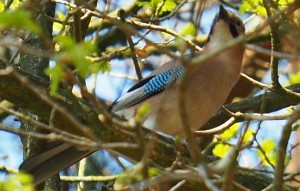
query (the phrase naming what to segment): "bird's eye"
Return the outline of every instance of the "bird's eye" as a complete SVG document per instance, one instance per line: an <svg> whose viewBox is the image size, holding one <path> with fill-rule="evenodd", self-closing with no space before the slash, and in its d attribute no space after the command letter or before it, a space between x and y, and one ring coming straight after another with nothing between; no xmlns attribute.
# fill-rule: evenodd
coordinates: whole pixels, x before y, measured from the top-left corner
<svg viewBox="0 0 300 191"><path fill-rule="evenodd" d="M237 28L237 30L241 33L243 33L245 29L244 26L243 22L239 20L237 20L235 24Z"/></svg>
<svg viewBox="0 0 300 191"><path fill-rule="evenodd" d="M236 24L238 27L242 27L243 25L241 21L239 19L238 21L237 19Z"/></svg>
<svg viewBox="0 0 300 191"><path fill-rule="evenodd" d="M231 33L233 37L237 37L239 34L239 32L236 25L232 23L229 23L229 28Z"/></svg>
<svg viewBox="0 0 300 191"><path fill-rule="evenodd" d="M243 22L239 20L235 20L234 22L229 24L230 31L233 37L236 37L241 34L244 33L244 26Z"/></svg>

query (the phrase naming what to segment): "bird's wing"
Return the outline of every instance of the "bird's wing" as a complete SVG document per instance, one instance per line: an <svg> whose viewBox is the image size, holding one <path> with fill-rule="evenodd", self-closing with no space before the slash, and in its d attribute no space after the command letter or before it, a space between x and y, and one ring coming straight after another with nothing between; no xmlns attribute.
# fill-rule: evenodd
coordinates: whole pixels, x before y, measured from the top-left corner
<svg viewBox="0 0 300 191"><path fill-rule="evenodd" d="M186 69L182 66L179 67L175 69L168 70L158 74L150 76L142 80L129 89L125 94L118 99L114 103L111 110L112 112L116 112L130 107L145 100L150 97L161 92L171 85L175 83L184 73Z"/></svg>

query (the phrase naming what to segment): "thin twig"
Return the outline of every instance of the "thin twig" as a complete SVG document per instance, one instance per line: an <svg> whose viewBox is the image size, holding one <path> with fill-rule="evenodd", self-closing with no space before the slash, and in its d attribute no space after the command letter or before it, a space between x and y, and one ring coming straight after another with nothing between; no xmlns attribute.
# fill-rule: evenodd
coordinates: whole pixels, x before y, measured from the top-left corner
<svg viewBox="0 0 300 191"><path fill-rule="evenodd" d="M273 184L274 184L273 191L282 190L283 186L283 177L285 166L285 160L287 149L288 142L292 131L292 126L300 117L300 106L298 106L288 120L282 131L281 136L279 143L278 151L277 156L278 156L276 166Z"/></svg>
<svg viewBox="0 0 300 191"><path fill-rule="evenodd" d="M69 182L98 182L113 181L119 176L117 175L112 175L110 176L60 176L60 178L62 181Z"/></svg>
<svg viewBox="0 0 300 191"><path fill-rule="evenodd" d="M239 74L244 78L251 82L252 84L258 86L260 88L268 90L271 90L272 86L265 84L254 79L243 73Z"/></svg>
<svg viewBox="0 0 300 191"><path fill-rule="evenodd" d="M271 49L264 48L260 46L253 44L247 44L245 45L247 49L255 51L255 52L270 56L271 56L283 59L294 60L299 60L300 58L300 56L296 54L291 54L283 52L277 51L273 50L275 51L269 50Z"/></svg>
<svg viewBox="0 0 300 191"><path fill-rule="evenodd" d="M26 77L23 76L19 74L15 71L13 71L12 74L14 77L20 81L20 83L24 85L38 97L47 105L52 106L50 107L55 107L58 114L62 115L73 124L72 125L71 127L82 133L84 136L94 140L97 140L93 134L89 131L87 131L88 127L85 127L85 125L81 123L73 116L68 112L67 113L66 109L60 106L51 99L47 94L43 93L41 93L41 90L30 83L29 82Z"/></svg>
<svg viewBox="0 0 300 191"><path fill-rule="evenodd" d="M14 115L19 119L31 124L39 128L49 131L49 132L59 134L65 136L66 138L75 139L79 139L86 140L85 138L77 136L68 132L64 131L61 130L50 125L49 126L47 125L22 114L22 113L14 111L10 109L8 109L4 107L0 106L0 109L10 114Z"/></svg>
<svg viewBox="0 0 300 191"><path fill-rule="evenodd" d="M278 32L279 26L279 24L275 21L277 20L273 20L269 22L269 23L271 30L271 44L272 50L271 48L272 54L270 62L271 66L271 71L272 85L275 90L279 90L282 88L280 82L279 84L278 66L279 60L278 58L273 56L273 51L277 51L280 52L280 41ZM268 17L269 18L273 18L275 14L274 15L274 11L275 7L272 7L275 5L269 0L263 0L263 3L267 13Z"/></svg>
<svg viewBox="0 0 300 191"><path fill-rule="evenodd" d="M195 135L201 137L199 136L212 135L217 134L222 132L227 129L232 125L235 123L235 119L236 118L232 117L231 118L221 125L212 129L204 130L199 130L194 132Z"/></svg>

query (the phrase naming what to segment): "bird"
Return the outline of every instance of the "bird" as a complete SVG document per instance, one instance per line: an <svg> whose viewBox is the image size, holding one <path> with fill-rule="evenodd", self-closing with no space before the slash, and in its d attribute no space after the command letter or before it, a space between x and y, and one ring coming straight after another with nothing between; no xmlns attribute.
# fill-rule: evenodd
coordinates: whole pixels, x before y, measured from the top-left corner
<svg viewBox="0 0 300 191"><path fill-rule="evenodd" d="M241 70L241 66L245 49L243 44L241 43L223 51L212 58L200 63L189 64L189 63L182 64L181 60L171 60L155 70L146 77L129 89L127 92L114 102L110 109L112 113L132 117L137 109L145 103L149 103L150 107L149 112L143 123L144 126L160 133L175 136L180 136L184 137L183 125L182 125L178 102L178 91L183 78L184 82L182 96L185 103L185 108L188 118L188 124L192 131L197 129L206 123L215 112L217 112L224 103L231 90L239 79ZM39 184L51 176L96 151L79 149L73 145L68 143L64 143L59 146L44 152L25 160L19 169L33 175L35 185ZM218 13L215 17L206 42L201 51L194 54L184 56L184 58L196 58L206 54L221 46L228 41L245 34L245 27L241 19L231 12L226 10L221 4Z"/></svg>
<svg viewBox="0 0 300 191"><path fill-rule="evenodd" d="M180 60L167 62L161 67L155 70L148 76L132 87L113 104L111 111L124 116L129 119L135 116L135 111L145 103L149 103L150 109L143 126L168 135L185 137L181 120L178 92L182 76L185 75L184 79L186 83L184 83L183 98L185 102L185 109L188 116L189 124L192 131L196 130L207 122L207 121L224 103L228 95L240 77L241 67L245 47L241 44L219 54L213 58L205 62L189 65L188 63L183 66L180 62ZM230 40L240 35L245 33L245 28L241 19L236 16L231 12L225 10L221 5L219 13L215 18L209 34L209 37L202 50L192 55L194 57L198 57L211 51ZM190 55L185 55L187 60L192 60Z"/></svg>

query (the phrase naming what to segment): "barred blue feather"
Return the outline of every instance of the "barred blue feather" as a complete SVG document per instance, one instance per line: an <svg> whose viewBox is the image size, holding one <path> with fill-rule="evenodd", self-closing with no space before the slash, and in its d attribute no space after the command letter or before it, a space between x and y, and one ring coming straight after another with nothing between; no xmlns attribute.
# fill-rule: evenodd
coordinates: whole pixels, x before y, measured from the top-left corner
<svg viewBox="0 0 300 191"><path fill-rule="evenodd" d="M161 92L181 78L185 71L185 68L182 66L175 69L172 69L153 76L151 76L140 81L127 91L127 93L120 97L113 105L111 111L114 112L122 110L130 107L141 102L154 95Z"/></svg>
<svg viewBox="0 0 300 191"><path fill-rule="evenodd" d="M147 94L151 94L163 91L165 88L172 84L178 79L182 76L185 71L185 68L181 66L181 67L167 71L157 75L149 80L148 83L145 84L145 88L144 93Z"/></svg>

